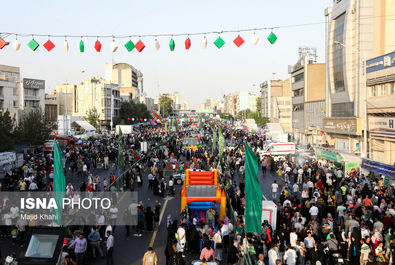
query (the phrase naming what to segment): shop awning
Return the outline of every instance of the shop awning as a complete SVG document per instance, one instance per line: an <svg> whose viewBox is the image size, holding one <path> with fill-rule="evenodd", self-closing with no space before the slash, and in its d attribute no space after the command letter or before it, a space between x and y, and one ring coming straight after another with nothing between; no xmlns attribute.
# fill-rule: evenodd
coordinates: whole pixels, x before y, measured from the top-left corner
<svg viewBox="0 0 395 265"><path fill-rule="evenodd" d="M343 158L340 154L319 148L315 148L315 152L317 157L317 159L324 159L332 161L337 163L341 163L343 162Z"/></svg>
<svg viewBox="0 0 395 265"><path fill-rule="evenodd" d="M96 128L86 121L82 120L73 121L75 122L75 123L86 131L96 131Z"/></svg>
<svg viewBox="0 0 395 265"><path fill-rule="evenodd" d="M362 159L362 162L361 167L366 170L370 171L395 179L395 166L394 166L376 161L367 159Z"/></svg>

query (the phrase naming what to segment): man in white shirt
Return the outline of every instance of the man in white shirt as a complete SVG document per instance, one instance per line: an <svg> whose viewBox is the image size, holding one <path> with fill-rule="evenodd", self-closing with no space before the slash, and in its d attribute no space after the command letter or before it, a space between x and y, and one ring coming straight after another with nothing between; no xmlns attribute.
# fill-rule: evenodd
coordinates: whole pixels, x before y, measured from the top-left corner
<svg viewBox="0 0 395 265"><path fill-rule="evenodd" d="M312 221L313 220L316 220L318 215L319 210L314 203L310 208L309 212L311 216Z"/></svg>
<svg viewBox="0 0 395 265"><path fill-rule="evenodd" d="M297 254L294 248L291 247L291 245L287 245L287 249L285 253L284 254L284 259L287 265L294 265L296 264Z"/></svg>
<svg viewBox="0 0 395 265"><path fill-rule="evenodd" d="M290 246L295 247L296 245L296 241L298 237L296 233L296 231L294 228L290 234Z"/></svg>
<svg viewBox="0 0 395 265"><path fill-rule="evenodd" d="M276 261L279 257L280 258L277 253L275 249L275 248L274 244L271 249L268 252L269 265L276 265Z"/></svg>
<svg viewBox="0 0 395 265"><path fill-rule="evenodd" d="M275 182L277 181L275 180L271 187L272 187L272 194L273 200L277 200L278 186L279 185Z"/></svg>
<svg viewBox="0 0 395 265"><path fill-rule="evenodd" d="M38 188L37 184L33 181L32 181L29 186L29 190L32 191L37 191L38 189Z"/></svg>
<svg viewBox="0 0 395 265"><path fill-rule="evenodd" d="M304 172L302 168L299 168L298 173L297 184L302 184L303 172Z"/></svg>
<svg viewBox="0 0 395 265"><path fill-rule="evenodd" d="M111 230L115 231L116 221L117 221L118 209L114 204L112 204L110 210L109 208L111 223L113 229Z"/></svg>
<svg viewBox="0 0 395 265"><path fill-rule="evenodd" d="M108 231L107 233L106 250L106 254L107 264L111 264L112 265L114 264L113 253L114 242L114 238L112 234L112 231Z"/></svg>
<svg viewBox="0 0 395 265"><path fill-rule="evenodd" d="M177 231L178 237L178 243L180 250L180 252L184 253L185 242L186 244L185 229L185 225L183 222L180 227L179 227Z"/></svg>

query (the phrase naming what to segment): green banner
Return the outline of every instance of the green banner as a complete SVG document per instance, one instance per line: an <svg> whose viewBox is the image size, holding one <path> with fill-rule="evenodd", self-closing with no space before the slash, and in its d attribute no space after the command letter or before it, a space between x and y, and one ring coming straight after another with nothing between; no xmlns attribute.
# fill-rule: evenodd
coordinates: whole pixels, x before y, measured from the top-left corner
<svg viewBox="0 0 395 265"><path fill-rule="evenodd" d="M248 145L249 144L245 144L245 233L251 233L256 232L260 234L262 231L262 192L260 184L258 178L258 164L256 156Z"/></svg>
<svg viewBox="0 0 395 265"><path fill-rule="evenodd" d="M324 150L320 149L317 149L316 152L317 159L325 159L330 160L334 162L341 163L343 159L343 157L341 155Z"/></svg>
<svg viewBox="0 0 395 265"><path fill-rule="evenodd" d="M360 167L360 163L356 162L345 162L345 175L348 175L351 171L352 169L356 169L355 170Z"/></svg>

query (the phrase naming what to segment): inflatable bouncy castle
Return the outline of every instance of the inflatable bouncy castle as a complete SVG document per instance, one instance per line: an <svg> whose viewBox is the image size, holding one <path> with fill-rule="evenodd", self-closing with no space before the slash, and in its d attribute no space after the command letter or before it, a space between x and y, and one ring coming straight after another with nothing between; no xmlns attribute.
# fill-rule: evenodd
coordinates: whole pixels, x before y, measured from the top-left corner
<svg viewBox="0 0 395 265"><path fill-rule="evenodd" d="M211 207L213 207L213 202L217 203L217 208L220 211L219 216L220 220L224 220L226 212L226 196L224 191L223 191L218 183L218 170L208 171L195 171L187 169L185 173L185 181L181 191L181 212L187 208L191 211L193 216L197 217L198 220L206 220L206 211Z"/></svg>

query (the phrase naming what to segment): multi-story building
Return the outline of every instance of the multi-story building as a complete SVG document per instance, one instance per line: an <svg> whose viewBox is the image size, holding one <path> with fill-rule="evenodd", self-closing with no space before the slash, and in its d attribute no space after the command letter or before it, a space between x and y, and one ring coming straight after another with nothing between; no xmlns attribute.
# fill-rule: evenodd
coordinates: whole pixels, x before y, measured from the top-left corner
<svg viewBox="0 0 395 265"><path fill-rule="evenodd" d="M315 61L303 55L294 66L290 67L291 81L292 113L292 128L294 137L296 142L303 145L308 144L320 144L322 141L320 130L322 130L324 117L325 97L325 64L321 63L313 63Z"/></svg>
<svg viewBox="0 0 395 265"><path fill-rule="evenodd" d="M141 72L131 65L126 63L120 63L116 64L106 64L106 80L114 84L117 84L120 89L120 93L122 101L130 101L132 100L139 104L140 100L140 97L142 97L144 92L143 89L143 75Z"/></svg>
<svg viewBox="0 0 395 265"><path fill-rule="evenodd" d="M11 66L0 65L0 109L8 109L13 116L14 114L18 123L23 114L32 109L39 108L43 111L45 110L45 81L36 79L24 78L21 81L20 72L20 68Z"/></svg>
<svg viewBox="0 0 395 265"><path fill-rule="evenodd" d="M119 117L120 101L121 101L120 90L117 84L113 84L99 77L95 78L86 78L81 83L74 85L60 85L56 86L56 94L58 109L58 115L74 116L78 116L82 117L86 116L87 111L94 108L97 110L100 116L100 126L111 126L111 122Z"/></svg>
<svg viewBox="0 0 395 265"><path fill-rule="evenodd" d="M19 95L21 104L20 108L24 110L28 110L36 108L41 108L43 112L45 109L45 80L32 79L28 78L23 78L23 80L21 84L22 88Z"/></svg>
<svg viewBox="0 0 395 265"><path fill-rule="evenodd" d="M50 93L45 95L45 113L47 120L54 122L57 121L58 112L56 111L58 110L57 105L56 94L56 90L51 90Z"/></svg>
<svg viewBox="0 0 395 265"><path fill-rule="evenodd" d="M249 109L250 111L255 112L257 108L256 109L256 104L257 96L247 91L240 91L239 94L239 111L245 110Z"/></svg>
<svg viewBox="0 0 395 265"><path fill-rule="evenodd" d="M395 165L395 51L366 61L366 68L367 101L366 108L367 106L369 143L368 157L373 160L391 165Z"/></svg>
<svg viewBox="0 0 395 265"><path fill-rule="evenodd" d="M333 7L327 8L325 12L326 22L326 110L325 128L326 138L329 145L340 151L355 153L366 157L368 146L363 146L363 132L362 127L367 127L362 118L365 116L364 100L366 96L365 81L363 66L365 58L372 58L392 51L395 46L395 22L392 18L395 14L395 1L375 0L333 0Z"/></svg>
<svg viewBox="0 0 395 265"><path fill-rule="evenodd" d="M19 109L20 105L19 101L20 87L20 68L11 66L4 65L0 65L0 109L7 109L14 114L18 108Z"/></svg>
<svg viewBox="0 0 395 265"><path fill-rule="evenodd" d="M261 92L260 99L261 97L261 106L257 106L258 110L263 117L268 117L271 123L279 123L283 129L283 131L288 133L292 132L292 112L291 97L290 78L285 80L269 80L264 82L260 84Z"/></svg>

